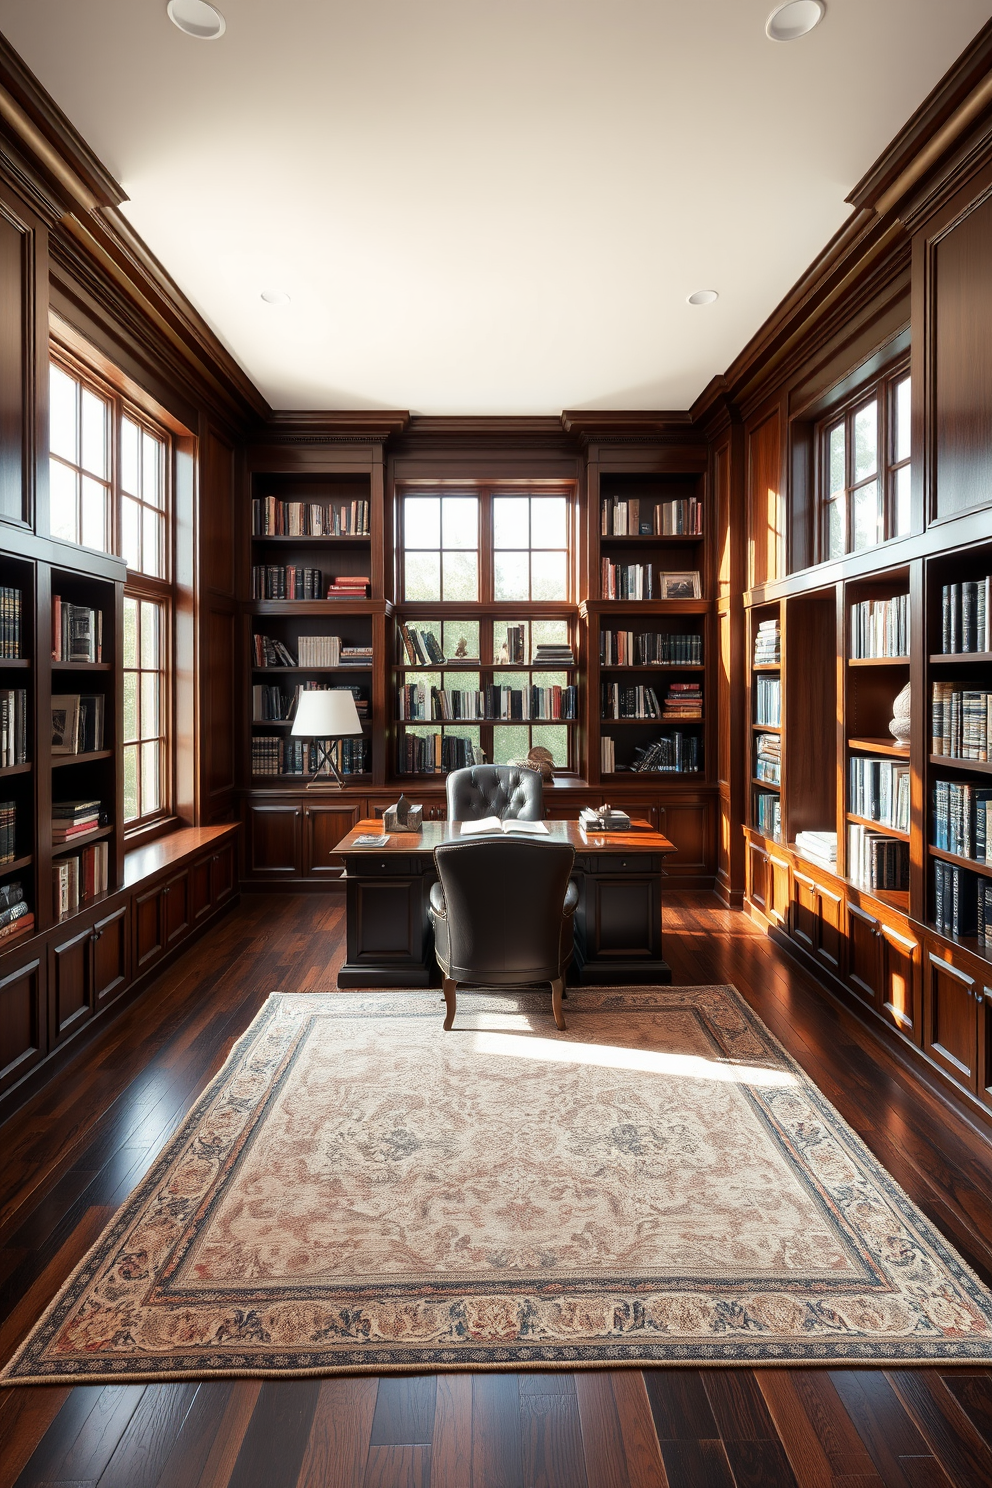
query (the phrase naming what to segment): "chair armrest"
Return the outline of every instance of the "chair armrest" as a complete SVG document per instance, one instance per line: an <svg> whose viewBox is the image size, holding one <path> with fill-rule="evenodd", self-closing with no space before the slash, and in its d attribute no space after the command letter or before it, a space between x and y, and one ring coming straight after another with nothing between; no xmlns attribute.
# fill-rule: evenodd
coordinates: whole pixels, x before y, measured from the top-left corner
<svg viewBox="0 0 992 1488"><path fill-rule="evenodd" d="M578 901L578 889L574 880L570 880L567 886L564 902L563 910L563 914L567 916L574 914Z"/></svg>
<svg viewBox="0 0 992 1488"><path fill-rule="evenodd" d="M440 917L444 917L446 913L446 909L442 885L438 879L431 886L429 899L431 912Z"/></svg>

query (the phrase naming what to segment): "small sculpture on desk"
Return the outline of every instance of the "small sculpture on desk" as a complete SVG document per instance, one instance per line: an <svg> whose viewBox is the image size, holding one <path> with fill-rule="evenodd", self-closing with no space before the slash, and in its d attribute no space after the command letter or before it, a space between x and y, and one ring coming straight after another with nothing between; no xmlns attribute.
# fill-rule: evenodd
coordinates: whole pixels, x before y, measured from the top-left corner
<svg viewBox="0 0 992 1488"><path fill-rule="evenodd" d="M423 805L413 805L402 793L399 800L385 809L383 813L383 832L421 832L423 823Z"/></svg>
<svg viewBox="0 0 992 1488"><path fill-rule="evenodd" d="M911 685L907 682L894 699L893 708L893 716L888 726L890 732L899 744L906 747L910 745L912 735L911 716Z"/></svg>

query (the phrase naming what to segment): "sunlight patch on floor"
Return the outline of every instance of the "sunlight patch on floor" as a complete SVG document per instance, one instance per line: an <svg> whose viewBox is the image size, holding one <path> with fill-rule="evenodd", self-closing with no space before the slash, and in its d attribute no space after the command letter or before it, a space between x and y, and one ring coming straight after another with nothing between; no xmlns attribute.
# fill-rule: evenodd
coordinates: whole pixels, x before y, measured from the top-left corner
<svg viewBox="0 0 992 1488"><path fill-rule="evenodd" d="M706 1081L765 1086L795 1086L797 1077L785 1070L721 1062L699 1056L503 1033L482 1031L474 1034L473 1051L486 1056L503 1056L564 1064L580 1064L661 1074Z"/></svg>

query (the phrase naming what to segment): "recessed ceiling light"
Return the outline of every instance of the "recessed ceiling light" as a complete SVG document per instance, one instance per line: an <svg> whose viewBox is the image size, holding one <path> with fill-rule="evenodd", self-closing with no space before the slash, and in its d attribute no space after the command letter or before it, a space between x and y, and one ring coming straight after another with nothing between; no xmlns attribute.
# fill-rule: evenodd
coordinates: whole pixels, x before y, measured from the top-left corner
<svg viewBox="0 0 992 1488"><path fill-rule="evenodd" d="M821 20L825 11L823 0L788 0L788 2L776 8L767 19L765 30L768 37L773 41L786 42L795 40L809 33Z"/></svg>
<svg viewBox="0 0 992 1488"><path fill-rule="evenodd" d="M708 305L716 301L719 297L718 292L710 289L696 291L687 297L687 303L694 306Z"/></svg>
<svg viewBox="0 0 992 1488"><path fill-rule="evenodd" d="M209 40L218 39L224 34L226 27L225 18L215 7L204 0L168 0L167 13L172 22L184 33L197 39Z"/></svg>
<svg viewBox="0 0 992 1488"><path fill-rule="evenodd" d="M282 305L290 302L290 296L285 292L273 289L261 292L261 299L268 304L273 305Z"/></svg>

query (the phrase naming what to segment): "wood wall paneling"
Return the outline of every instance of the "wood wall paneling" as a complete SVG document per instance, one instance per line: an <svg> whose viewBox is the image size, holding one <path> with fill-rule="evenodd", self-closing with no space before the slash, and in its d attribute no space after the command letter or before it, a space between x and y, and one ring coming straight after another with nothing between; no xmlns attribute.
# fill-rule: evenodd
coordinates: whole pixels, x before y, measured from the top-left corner
<svg viewBox="0 0 992 1488"><path fill-rule="evenodd" d="M47 1051L47 1015L43 1002L44 988L41 959L34 957L11 969L0 981L0 1090L4 1090L19 1080L42 1059Z"/></svg>
<svg viewBox="0 0 992 1488"><path fill-rule="evenodd" d="M235 615L233 606L219 602L208 605L203 623L204 640L201 670L201 743L206 765L205 809L212 821L216 812L228 809L235 782L236 735L235 708Z"/></svg>
<svg viewBox="0 0 992 1488"><path fill-rule="evenodd" d="M992 245L992 198L989 194L948 229L931 246L933 394L934 476L931 516L939 521L992 503Z"/></svg>
<svg viewBox="0 0 992 1488"><path fill-rule="evenodd" d="M202 444L201 457L199 516L200 550L199 572L201 585L219 595L233 599L235 592L236 523L235 511L234 446L211 425Z"/></svg>
<svg viewBox="0 0 992 1488"><path fill-rule="evenodd" d="M25 517L26 398L25 353L28 303L29 239L23 226L15 221L0 205L0 518L22 522Z"/></svg>
<svg viewBox="0 0 992 1488"><path fill-rule="evenodd" d="M748 520L749 582L751 587L757 587L782 576L785 571L786 535L783 469L782 411L777 406L748 433Z"/></svg>

